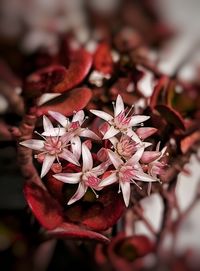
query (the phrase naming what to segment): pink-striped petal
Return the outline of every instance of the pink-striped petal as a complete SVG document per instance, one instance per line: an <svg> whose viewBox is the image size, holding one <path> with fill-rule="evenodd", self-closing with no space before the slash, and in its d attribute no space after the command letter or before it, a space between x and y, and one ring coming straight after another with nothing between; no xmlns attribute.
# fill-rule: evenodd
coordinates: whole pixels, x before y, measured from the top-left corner
<svg viewBox="0 0 200 271"><path fill-rule="evenodd" d="M122 112L124 112L124 105L121 95L118 95L116 101L116 103L114 111L114 116L116 117L117 116Z"/></svg>
<svg viewBox="0 0 200 271"><path fill-rule="evenodd" d="M115 129L112 125L104 135L103 139L106 140L104 139L108 139L115 136L115 135L119 133L119 130Z"/></svg>
<svg viewBox="0 0 200 271"><path fill-rule="evenodd" d="M82 168L83 172L88 171L90 171L93 167L93 159L90 151L86 145L84 144L82 144L82 160L83 164Z"/></svg>
<svg viewBox="0 0 200 271"><path fill-rule="evenodd" d="M154 161L155 160L160 157L161 153L162 152L154 151L145 151L142 156L140 160L142 163L150 163Z"/></svg>
<svg viewBox="0 0 200 271"><path fill-rule="evenodd" d="M108 154L111 161L115 168L118 169L121 165L125 164L123 162L117 154L110 150L108 150Z"/></svg>
<svg viewBox="0 0 200 271"><path fill-rule="evenodd" d="M76 156L77 160L79 160L81 155L81 141L79 136L74 136L71 140L71 146L73 154Z"/></svg>
<svg viewBox="0 0 200 271"><path fill-rule="evenodd" d="M80 164L77 158L73 153L66 149L62 149L64 150L58 155L59 157L64 159L65 160L78 166L80 166Z"/></svg>
<svg viewBox="0 0 200 271"><path fill-rule="evenodd" d="M82 173L81 172L79 173L61 173L53 175L53 177L60 181L65 182L63 183L75 184L80 182L81 177Z"/></svg>
<svg viewBox="0 0 200 271"><path fill-rule="evenodd" d="M115 173L117 172L113 173L104 179L103 179L99 185L99 187L104 187L112 184L118 181L117 174Z"/></svg>
<svg viewBox="0 0 200 271"><path fill-rule="evenodd" d="M103 111L97 110L90 110L91 113L107 121L109 121L113 119L113 118L114 117L109 114Z"/></svg>
<svg viewBox="0 0 200 271"><path fill-rule="evenodd" d="M100 140L100 137L99 137L92 131L88 129L82 128L80 134L79 132L79 136L91 138L95 140Z"/></svg>
<svg viewBox="0 0 200 271"><path fill-rule="evenodd" d="M128 161L126 164L131 165L132 165L138 162L141 158L144 152L144 147L140 147L136 152Z"/></svg>
<svg viewBox="0 0 200 271"><path fill-rule="evenodd" d="M62 114L58 112L50 111L48 111L48 114L58 122L64 127L67 128L69 124L69 122L68 118L67 118Z"/></svg>
<svg viewBox="0 0 200 271"><path fill-rule="evenodd" d="M80 125L83 123L85 115L83 110L79 110L79 111L75 113L72 119L72 122L77 122L78 121Z"/></svg>
<svg viewBox="0 0 200 271"><path fill-rule="evenodd" d="M128 207L130 199L130 195L131 191L130 183L128 182L120 182L120 186L122 191L123 197L126 207Z"/></svg>
<svg viewBox="0 0 200 271"><path fill-rule="evenodd" d="M20 146L21 145L28 148L35 150L43 150L44 146L44 141L42 140L30 139L28 140L27 140L20 142Z"/></svg>
<svg viewBox="0 0 200 271"><path fill-rule="evenodd" d="M134 179L137 180L145 182L154 182L158 180L153 178L152 177L145 173L140 171L135 171L135 174Z"/></svg>
<svg viewBox="0 0 200 271"><path fill-rule="evenodd" d="M43 117L43 124L44 132L45 132L50 135L52 136L56 136L56 134L53 126L51 122L48 117L44 116Z"/></svg>
<svg viewBox="0 0 200 271"><path fill-rule="evenodd" d="M85 194L86 192L88 187L83 184L83 182L80 182L78 188L76 192L68 202L67 204L70 205L82 198Z"/></svg>
<svg viewBox="0 0 200 271"><path fill-rule="evenodd" d="M42 178L47 174L51 167L56 157L55 156L46 154L42 165L41 175L41 179Z"/></svg>
<svg viewBox="0 0 200 271"><path fill-rule="evenodd" d="M150 117L151 116L140 115L136 115L132 117L131 118L131 119L129 123L129 127L135 126L149 119Z"/></svg>

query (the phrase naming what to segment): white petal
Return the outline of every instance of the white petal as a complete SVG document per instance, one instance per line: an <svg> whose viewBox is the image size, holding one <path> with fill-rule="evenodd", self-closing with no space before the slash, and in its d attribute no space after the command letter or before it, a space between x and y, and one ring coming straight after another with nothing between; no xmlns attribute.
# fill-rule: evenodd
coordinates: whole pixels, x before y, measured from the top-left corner
<svg viewBox="0 0 200 271"><path fill-rule="evenodd" d="M72 122L77 122L78 121L80 125L83 123L85 115L83 110L79 110L79 111L75 113L72 119Z"/></svg>
<svg viewBox="0 0 200 271"><path fill-rule="evenodd" d="M99 183L99 187L104 187L112 184L118 181L118 179L116 173L112 173L111 175L102 180L100 184Z"/></svg>
<svg viewBox="0 0 200 271"><path fill-rule="evenodd" d="M95 167L91 170L92 172L93 173L97 176L102 175L106 170L111 163L109 160L107 161L102 163L96 167Z"/></svg>
<svg viewBox="0 0 200 271"><path fill-rule="evenodd" d="M77 160L79 160L81 155L81 141L79 136L76 136L72 138L71 141L71 146L73 154L76 156Z"/></svg>
<svg viewBox="0 0 200 271"><path fill-rule="evenodd" d="M109 140L116 149L117 144L119 141L116 137L113 137L109 138Z"/></svg>
<svg viewBox="0 0 200 271"><path fill-rule="evenodd" d="M167 149L167 146L165 146L161 151L161 157L164 155Z"/></svg>
<svg viewBox="0 0 200 271"><path fill-rule="evenodd" d="M119 133L119 130L115 129L112 125L104 135L103 139L108 139L115 136L115 135Z"/></svg>
<svg viewBox="0 0 200 271"><path fill-rule="evenodd" d="M88 187L86 186L81 182L80 181L78 188L76 192L69 201L68 204L69 205L70 205L82 198L85 194L87 190Z"/></svg>
<svg viewBox="0 0 200 271"><path fill-rule="evenodd" d="M21 145L34 150L43 150L44 145L44 141L42 140L31 139L27 140L20 142L20 146Z"/></svg>
<svg viewBox="0 0 200 271"><path fill-rule="evenodd" d="M147 174L143 172L139 171L137 171L136 173L135 171L135 175L134 179L145 182L155 182L158 181Z"/></svg>
<svg viewBox="0 0 200 271"><path fill-rule="evenodd" d="M82 157L83 167L82 165L83 172L88 171L90 171L92 169L93 165L93 159L90 151L86 145L84 144L82 144Z"/></svg>
<svg viewBox="0 0 200 271"><path fill-rule="evenodd" d="M78 166L80 166L80 164L78 160L74 154L68 150L67 149L63 149L63 150L58 156L64 159L69 162L74 164Z"/></svg>
<svg viewBox="0 0 200 271"><path fill-rule="evenodd" d="M110 150L108 150L108 154L111 161L115 168L117 169L123 164L124 164L123 162L117 154Z"/></svg>
<svg viewBox="0 0 200 271"><path fill-rule="evenodd" d="M68 119L63 115L61 113L52 111L48 111L48 114L57 121L64 127L67 128L68 124Z"/></svg>
<svg viewBox="0 0 200 271"><path fill-rule="evenodd" d="M80 182L80 180L82 173L59 173L61 174L57 174L53 175L53 177L60 181L64 182L65 183L75 184L79 182Z"/></svg>
<svg viewBox="0 0 200 271"><path fill-rule="evenodd" d="M79 132L79 136L91 138L95 140L100 140L100 137L99 137L92 131L88 129L84 128L82 128L80 134Z"/></svg>
<svg viewBox="0 0 200 271"><path fill-rule="evenodd" d="M66 129L64 128L57 127L53 129L55 130L53 131L44 131L42 134L42 135L47 136L57 136L55 137L60 136L64 136L62 135L66 134Z"/></svg>
<svg viewBox="0 0 200 271"><path fill-rule="evenodd" d="M130 195L131 191L130 183L128 182L120 182L120 186L122 190L123 197L126 207L128 207L130 199Z"/></svg>
<svg viewBox="0 0 200 271"><path fill-rule="evenodd" d="M152 143L148 142L143 142L144 146L144 148L146 148L152 145Z"/></svg>
<svg viewBox="0 0 200 271"><path fill-rule="evenodd" d="M42 166L41 174L41 178L42 178L47 174L51 167L55 159L55 156L51 155L47 155L49 154L45 155L45 156Z"/></svg>
<svg viewBox="0 0 200 271"><path fill-rule="evenodd" d="M144 152L144 147L140 147L132 157L128 160L127 164L131 164L129 165L137 163L141 158Z"/></svg>
<svg viewBox="0 0 200 271"><path fill-rule="evenodd" d="M128 129L127 133L125 134L128 136L132 138L132 140L133 140L137 143L141 142L141 140L138 136L132 129Z"/></svg>
<svg viewBox="0 0 200 271"><path fill-rule="evenodd" d="M141 123L149 119L150 117L151 116L140 115L136 115L132 117L131 116L131 120L129 124L129 127L136 126L136 125Z"/></svg>
<svg viewBox="0 0 200 271"><path fill-rule="evenodd" d="M43 124L44 132L45 132L51 135L51 136L55 136L55 133L54 128L50 120L45 116L43 116Z"/></svg>
<svg viewBox="0 0 200 271"><path fill-rule="evenodd" d="M117 116L122 112L124 112L124 105L121 95L118 95L116 101L116 103L114 111L114 116L116 117Z"/></svg>
<svg viewBox="0 0 200 271"><path fill-rule="evenodd" d="M90 112L99 117L107 121L109 121L113 119L113 118L114 117L109 114L103 111L97 110L90 110Z"/></svg>

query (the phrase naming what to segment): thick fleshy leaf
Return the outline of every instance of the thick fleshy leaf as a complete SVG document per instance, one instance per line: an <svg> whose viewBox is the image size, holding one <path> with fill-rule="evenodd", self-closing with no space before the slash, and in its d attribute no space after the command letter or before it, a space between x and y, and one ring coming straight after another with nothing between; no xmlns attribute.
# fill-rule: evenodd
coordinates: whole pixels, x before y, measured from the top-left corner
<svg viewBox="0 0 200 271"><path fill-rule="evenodd" d="M78 225L73 224L65 222L58 227L53 230L47 232L47 235L54 238L65 238L70 239L68 238L89 239L94 240L105 243L109 243L109 239L105 236L99 233L92 231L89 230Z"/></svg>
<svg viewBox="0 0 200 271"><path fill-rule="evenodd" d="M72 90L45 104L40 107L39 107L34 110L38 117L39 116L46 114L48 114L48 111L55 111L60 113L66 116L72 116L74 111L78 111L84 108L88 103L92 97L92 93L90 89L85 87L81 88L77 88Z"/></svg>
<svg viewBox="0 0 200 271"><path fill-rule="evenodd" d="M99 71L105 74L112 74L113 70L113 62L112 58L111 49L108 43L101 43L98 47L94 55L94 58L93 63L95 70Z"/></svg>
<svg viewBox="0 0 200 271"><path fill-rule="evenodd" d="M181 145L181 150L183 154L187 153L190 148L193 147L196 142L200 141L200 132L198 131L195 132L181 140L180 147Z"/></svg>
<svg viewBox="0 0 200 271"><path fill-rule="evenodd" d="M174 125L174 126L183 130L185 130L185 126L184 121L182 117L179 112L173 109L173 108L166 105L157 105L156 108L163 118L165 118L166 121Z"/></svg>
<svg viewBox="0 0 200 271"><path fill-rule="evenodd" d="M88 190L84 197L72 205L67 207L65 213L65 217L67 221L80 224L80 223L84 226L88 227L90 229L97 231L101 231L105 230L114 225L117 221L122 215L125 207L122 196L118 194L118 185L110 187L106 188L105 187L102 191L98 191L99 199L95 197L92 191Z"/></svg>
<svg viewBox="0 0 200 271"><path fill-rule="evenodd" d="M159 98L162 92L166 87L168 83L169 80L168 77L164 76L160 78L157 84L154 89L153 93L150 99L150 107L153 108L158 104Z"/></svg>
<svg viewBox="0 0 200 271"><path fill-rule="evenodd" d="M136 134L143 140L147 138L157 132L157 129L152 127L140 127L142 128L138 128L136 131Z"/></svg>
<svg viewBox="0 0 200 271"><path fill-rule="evenodd" d="M82 49L77 49L79 50L74 50L69 53L69 65L67 68L63 66L59 65L54 65L46 67L37 71L29 76L26 81L25 86L25 91L28 96L37 96L42 93L49 92L49 93L54 92L62 93L71 89L80 83L87 75L91 67L92 63L92 56L86 50Z"/></svg>
<svg viewBox="0 0 200 271"><path fill-rule="evenodd" d="M47 229L51 230L55 228L61 224L63 220L62 214L62 210L60 204L49 194L47 190L44 189L40 186L32 182L26 182L24 189L24 192L26 200L30 208L42 226Z"/></svg>

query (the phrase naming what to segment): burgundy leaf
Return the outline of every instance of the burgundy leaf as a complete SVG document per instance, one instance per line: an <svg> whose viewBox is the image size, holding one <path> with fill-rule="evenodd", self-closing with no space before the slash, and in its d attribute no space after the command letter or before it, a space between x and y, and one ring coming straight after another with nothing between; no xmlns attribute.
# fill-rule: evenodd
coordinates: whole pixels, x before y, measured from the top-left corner
<svg viewBox="0 0 200 271"><path fill-rule="evenodd" d="M49 194L47 190L44 189L40 186L32 182L26 182L24 189L24 194L27 202L30 208L35 216L43 227L47 229L51 230L55 228L62 223L63 220L61 207L55 199Z"/></svg>
<svg viewBox="0 0 200 271"><path fill-rule="evenodd" d="M169 77L164 76L160 78L157 84L154 89L153 93L150 99L150 107L153 108L158 104L158 101L160 96L162 92L166 87L169 79L167 78Z"/></svg>
<svg viewBox="0 0 200 271"><path fill-rule="evenodd" d="M113 62L111 53L111 49L109 45L110 44L105 43L101 43L98 47L95 53L94 58L94 62L93 64L95 69L105 74L112 74L113 70Z"/></svg>
<svg viewBox="0 0 200 271"><path fill-rule="evenodd" d="M72 115L74 111L77 111L83 109L88 103L92 97L92 92L89 88L84 87L80 88L74 89L65 94L60 96L41 106L37 108L36 107L36 112L37 116L40 116L48 113L49 110L55 111L60 113L66 116L68 116Z"/></svg>
<svg viewBox="0 0 200 271"><path fill-rule="evenodd" d="M197 142L200 141L200 132L198 131L195 132L181 140L180 146L181 144L181 150L183 154L187 153L190 148Z"/></svg>
<svg viewBox="0 0 200 271"><path fill-rule="evenodd" d="M183 119L179 112L178 112L171 107L170 107L166 105L157 105L156 108L161 115L161 116L165 118L166 120L167 121L172 124L176 127L181 128L179 129L185 130L184 120Z"/></svg>
<svg viewBox="0 0 200 271"><path fill-rule="evenodd" d="M82 227L81 226L64 222L66 223L63 223L58 227L53 230L47 232L51 237L60 238L70 238L89 239L96 240L101 242L108 243L109 241L109 239L103 235L99 233L91 231Z"/></svg>

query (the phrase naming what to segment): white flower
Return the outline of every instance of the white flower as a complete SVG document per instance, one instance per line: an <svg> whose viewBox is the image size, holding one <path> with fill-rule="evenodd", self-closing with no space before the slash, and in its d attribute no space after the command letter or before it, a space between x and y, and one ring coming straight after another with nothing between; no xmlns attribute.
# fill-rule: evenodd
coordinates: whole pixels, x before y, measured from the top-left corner
<svg viewBox="0 0 200 271"><path fill-rule="evenodd" d="M136 180L146 182L151 182L155 181L154 179L147 174L144 173L139 163L140 158L141 158L144 151L144 148L139 148L135 154L128 160L124 162L117 154L110 150L108 150L108 153L109 157L115 168L115 170L112 170L110 175L104 179L102 181L99 186L102 187L107 186L116 182L119 182L119 193L122 189L123 198L126 206L128 206L129 205L131 189L131 183L135 184L139 187L135 181Z"/></svg>
<svg viewBox="0 0 200 271"><path fill-rule="evenodd" d="M116 105L113 104L114 108L114 116L111 115L103 111L97 110L90 110L90 112L99 117L107 121L110 126L108 130L104 135L103 139L108 139L116 135L120 132L125 134L131 137L136 141L138 141L138 136L133 132L132 127L136 126L149 119L150 118L149 116L139 115L130 115L132 110L132 106L128 112L127 111L124 107L124 104L121 96L119 95L118 94L116 101Z"/></svg>
<svg viewBox="0 0 200 271"><path fill-rule="evenodd" d="M63 134L67 132L73 132L73 136L71 139L71 143L72 143L71 147L74 154L77 157L78 161L81 155L81 142L80 137L86 137L91 138L95 140L99 140L100 138L92 131L87 128L82 128L81 126L84 122L86 118L85 117L84 112L85 111L81 110L77 112L76 112L73 117L71 123L68 117L67 119L64 115L63 115L57 112L51 111L48 112L51 117L52 117L60 123L63 128L60 128L60 133ZM43 135L47 135L47 133L43 133Z"/></svg>
<svg viewBox="0 0 200 271"><path fill-rule="evenodd" d="M59 130L55 129L49 119L45 116L43 116L43 125L45 133L49 135L45 137L41 135L43 139L44 140L31 139L20 142L21 145L34 150L38 152L40 156L44 156L41 173L41 178L45 176L47 174L55 160L56 158L59 163L59 158L61 158L71 163L78 165L80 165L76 156L67 149L69 141L71 140L72 134L73 133L66 133L60 137Z"/></svg>
<svg viewBox="0 0 200 271"><path fill-rule="evenodd" d="M79 184L76 192L69 201L68 204L69 205L77 201L84 196L87 191L87 190L89 186L98 198L98 196L94 189L99 190L99 186L100 180L98 176L102 175L108 167L109 163L105 162L106 163L102 163L98 166L93 168L93 159L90 151L86 145L82 143L82 171L77 173L63 173L52 175L57 179L65 183L74 184Z"/></svg>

